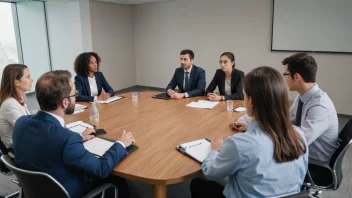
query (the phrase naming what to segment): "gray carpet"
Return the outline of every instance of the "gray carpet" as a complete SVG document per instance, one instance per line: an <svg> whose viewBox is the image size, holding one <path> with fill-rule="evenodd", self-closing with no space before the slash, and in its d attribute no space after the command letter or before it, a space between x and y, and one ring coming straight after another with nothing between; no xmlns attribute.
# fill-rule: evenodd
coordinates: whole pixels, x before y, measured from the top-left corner
<svg viewBox="0 0 352 198"><path fill-rule="evenodd" d="M324 191L321 197L326 198L348 198L352 197L352 151L351 147L346 154L343 163L343 171L344 177L341 185L337 191ZM151 191L151 185L141 183L133 181L128 181L130 190L131 190L132 198L150 198L152 194ZM183 183L171 185L168 186L168 198L185 198L190 197L189 186L189 181ZM0 195L7 195L19 190L16 184L12 184L12 180L16 177L12 176L7 176L0 174ZM119 94L134 91L162 91L165 89L139 86L137 86L130 88L126 89L116 92ZM351 117L345 116L339 116L339 125L340 131L350 118Z"/></svg>

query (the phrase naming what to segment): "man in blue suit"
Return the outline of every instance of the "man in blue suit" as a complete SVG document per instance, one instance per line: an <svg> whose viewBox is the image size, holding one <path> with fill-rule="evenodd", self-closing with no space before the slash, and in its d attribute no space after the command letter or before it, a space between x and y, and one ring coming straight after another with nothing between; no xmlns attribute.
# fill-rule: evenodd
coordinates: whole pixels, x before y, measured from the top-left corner
<svg viewBox="0 0 352 198"><path fill-rule="evenodd" d="M83 145L84 141L94 138L94 130L87 128L81 135L65 128L64 115L74 113L75 98L78 94L71 79L71 74L67 71L50 71L41 76L36 85L36 96L41 110L35 115L23 116L16 121L13 132L13 145L16 156L15 160L17 167L28 170L44 172L50 175L63 185L71 197L79 197L103 183L103 179L109 176L113 168L122 160L127 156L126 147L130 145L135 141L131 132L125 133L120 136L117 141L102 157L98 158L86 150ZM119 188L119 197L129 197L128 187L126 182L123 178L114 177L113 183Z"/></svg>
<svg viewBox="0 0 352 198"><path fill-rule="evenodd" d="M166 89L167 93L171 98L178 99L204 95L205 86L206 86L205 74L205 70L193 64L194 54L192 50L187 49L180 52L180 59L181 67L176 69L171 81L168 85ZM178 86L180 93L173 90Z"/></svg>

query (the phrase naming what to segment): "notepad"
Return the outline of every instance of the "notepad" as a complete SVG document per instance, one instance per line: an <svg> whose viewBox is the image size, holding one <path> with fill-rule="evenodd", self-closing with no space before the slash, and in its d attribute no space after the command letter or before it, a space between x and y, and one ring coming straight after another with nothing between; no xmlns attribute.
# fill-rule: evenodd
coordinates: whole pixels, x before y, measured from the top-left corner
<svg viewBox="0 0 352 198"><path fill-rule="evenodd" d="M98 138L94 138L90 140L83 143L84 146L86 150L87 150L93 154L97 155L98 156L103 156L105 153L115 142L112 142L104 139Z"/></svg>
<svg viewBox="0 0 352 198"><path fill-rule="evenodd" d="M110 148L112 145L116 143L116 141L108 139L102 138L94 138L90 140L83 143L84 146L86 150L99 157L103 156ZM130 146L126 147L127 154L129 155L134 152L139 148L137 145L131 144Z"/></svg>
<svg viewBox="0 0 352 198"><path fill-rule="evenodd" d="M196 102L192 102L186 105L186 106L196 108L211 109L212 109L220 102L215 102L203 100L199 100Z"/></svg>
<svg viewBox="0 0 352 198"><path fill-rule="evenodd" d="M106 104L110 103L117 100L124 98L125 97L119 96L113 96L108 99L109 100L103 101L96 101L97 103Z"/></svg>
<svg viewBox="0 0 352 198"><path fill-rule="evenodd" d="M210 140L206 138L198 140L197 140L181 144L177 147L175 148L179 151L192 158L197 161L201 163L205 160L208 155L210 151Z"/></svg>
<svg viewBox="0 0 352 198"><path fill-rule="evenodd" d="M77 121L66 125L66 129L67 128L72 131L80 134L86 130L86 128L93 128L93 126L88 124L81 121Z"/></svg>

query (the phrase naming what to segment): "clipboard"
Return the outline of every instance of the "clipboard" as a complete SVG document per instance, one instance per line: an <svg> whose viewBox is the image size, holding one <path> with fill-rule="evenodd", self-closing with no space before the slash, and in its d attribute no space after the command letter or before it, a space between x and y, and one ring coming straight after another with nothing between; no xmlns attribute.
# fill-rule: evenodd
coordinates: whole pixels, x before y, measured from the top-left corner
<svg viewBox="0 0 352 198"><path fill-rule="evenodd" d="M196 161L200 163L203 163L204 160L210 151L210 142L211 142L208 138L205 138L201 139L193 141L178 145L175 149L187 156ZM195 148L198 147L199 147L200 151L199 149L200 152L192 152L192 150L196 151Z"/></svg>
<svg viewBox="0 0 352 198"><path fill-rule="evenodd" d="M162 93L160 94L154 95L152 98L158 99L169 100L172 98L166 93Z"/></svg>

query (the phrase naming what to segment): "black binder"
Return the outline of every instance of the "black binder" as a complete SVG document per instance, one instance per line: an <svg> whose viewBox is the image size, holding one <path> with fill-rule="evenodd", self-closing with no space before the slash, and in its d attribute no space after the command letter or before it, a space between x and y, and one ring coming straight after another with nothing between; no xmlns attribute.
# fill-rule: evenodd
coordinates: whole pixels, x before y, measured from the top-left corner
<svg viewBox="0 0 352 198"><path fill-rule="evenodd" d="M178 145L176 148L176 150L177 150L185 155L198 162L202 164L204 162L200 161L187 153L186 151L187 150L182 147L180 146L182 145ZM210 142L212 141L207 138L204 138L206 141Z"/></svg>
<svg viewBox="0 0 352 198"><path fill-rule="evenodd" d="M169 100L172 98L166 93L162 93L160 94L155 95L151 98L160 99Z"/></svg>
<svg viewBox="0 0 352 198"><path fill-rule="evenodd" d="M131 144L130 146L126 147L126 150L128 154L129 155L135 151L139 148L137 145ZM106 138L102 137L98 137L100 138L111 142L116 142L116 141Z"/></svg>

